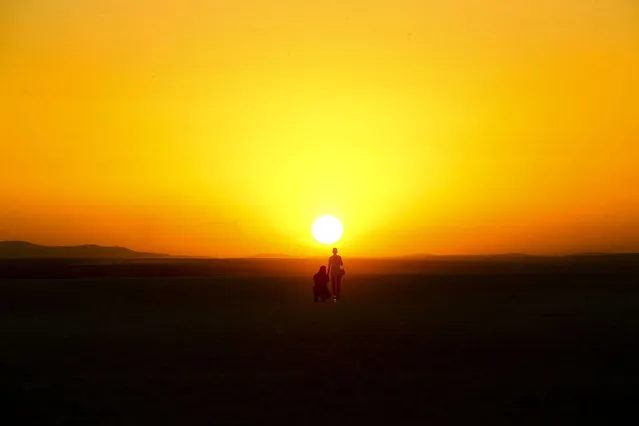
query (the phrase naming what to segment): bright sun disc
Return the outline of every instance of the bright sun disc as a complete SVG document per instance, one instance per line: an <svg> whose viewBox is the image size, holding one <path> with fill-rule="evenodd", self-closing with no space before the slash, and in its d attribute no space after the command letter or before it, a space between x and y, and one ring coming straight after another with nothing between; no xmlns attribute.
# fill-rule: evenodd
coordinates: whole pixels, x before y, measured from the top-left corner
<svg viewBox="0 0 639 426"><path fill-rule="evenodd" d="M325 215L316 219L312 226L312 234L317 241L324 244L332 244L336 242L341 238L343 231L343 227L340 221L336 217L329 215Z"/></svg>

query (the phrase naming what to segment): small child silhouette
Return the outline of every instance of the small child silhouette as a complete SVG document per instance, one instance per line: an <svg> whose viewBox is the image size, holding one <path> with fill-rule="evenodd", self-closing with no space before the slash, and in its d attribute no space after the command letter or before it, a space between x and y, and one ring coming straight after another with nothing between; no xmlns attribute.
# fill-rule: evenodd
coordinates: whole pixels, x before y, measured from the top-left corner
<svg viewBox="0 0 639 426"><path fill-rule="evenodd" d="M323 302L332 297L328 289L329 278L326 270L326 266L322 265L317 273L313 277L314 284L313 291L314 297L314 301L316 304L319 300Z"/></svg>

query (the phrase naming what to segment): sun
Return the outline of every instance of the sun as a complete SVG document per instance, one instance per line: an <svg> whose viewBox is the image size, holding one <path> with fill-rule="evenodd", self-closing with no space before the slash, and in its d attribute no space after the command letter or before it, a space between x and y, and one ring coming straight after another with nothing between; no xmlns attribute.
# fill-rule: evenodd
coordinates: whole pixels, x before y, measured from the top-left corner
<svg viewBox="0 0 639 426"><path fill-rule="evenodd" d="M331 215L324 215L315 220L312 226L312 234L317 241L323 244L332 244L338 241L341 237L343 233L343 227L339 219Z"/></svg>

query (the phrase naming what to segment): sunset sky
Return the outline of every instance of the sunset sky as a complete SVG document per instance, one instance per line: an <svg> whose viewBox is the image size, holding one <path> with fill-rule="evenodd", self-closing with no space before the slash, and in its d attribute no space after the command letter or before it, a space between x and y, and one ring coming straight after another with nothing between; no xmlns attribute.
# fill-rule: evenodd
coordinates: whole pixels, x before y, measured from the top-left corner
<svg viewBox="0 0 639 426"><path fill-rule="evenodd" d="M11 0L0 3L0 240L24 240L47 245L99 244L124 246L141 251L229 257L268 253L300 255L330 254L330 248L315 242L311 234L312 220L324 214L336 215L344 224L344 237L336 244L345 256L518 252L552 254L591 251L639 251L639 3L635 0L238 0L219 1L99 0Z"/></svg>

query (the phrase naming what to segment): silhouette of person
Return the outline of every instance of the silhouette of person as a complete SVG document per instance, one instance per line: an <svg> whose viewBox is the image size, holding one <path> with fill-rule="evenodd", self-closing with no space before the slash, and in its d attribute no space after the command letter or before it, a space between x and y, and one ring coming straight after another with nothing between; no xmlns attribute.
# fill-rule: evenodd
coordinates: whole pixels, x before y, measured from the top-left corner
<svg viewBox="0 0 639 426"><path fill-rule="evenodd" d="M314 298L314 302L317 303L319 299L323 302L331 297L328 287L329 278L327 273L326 266L322 265L317 273L313 277L314 285L313 290Z"/></svg>
<svg viewBox="0 0 639 426"><path fill-rule="evenodd" d="M337 248L332 248L333 256L330 257L328 261L328 271L330 278L333 295L334 299L336 300L340 298L341 283L342 277L345 273L343 267L343 261L341 257L337 254L338 250Z"/></svg>

